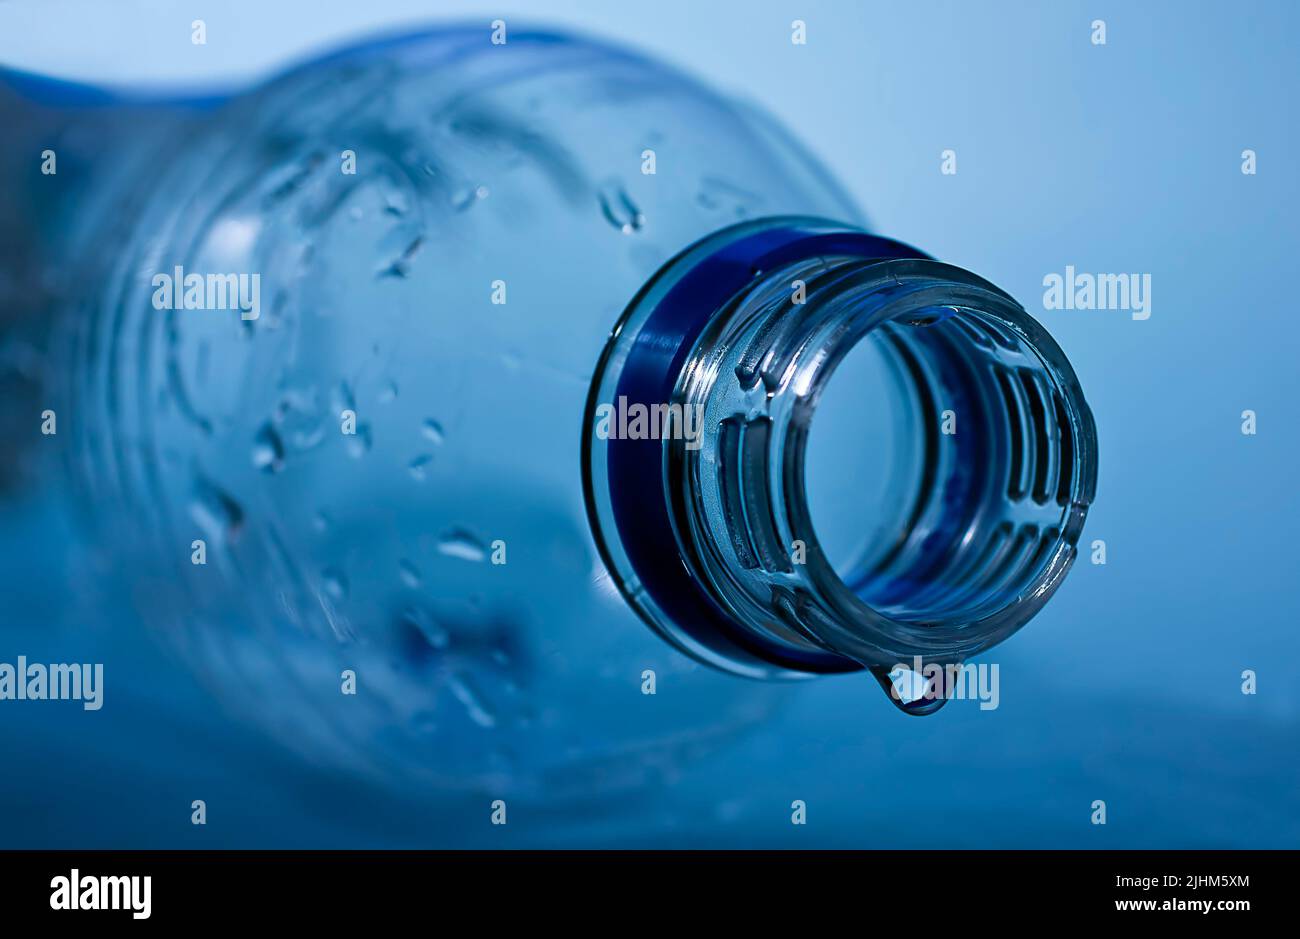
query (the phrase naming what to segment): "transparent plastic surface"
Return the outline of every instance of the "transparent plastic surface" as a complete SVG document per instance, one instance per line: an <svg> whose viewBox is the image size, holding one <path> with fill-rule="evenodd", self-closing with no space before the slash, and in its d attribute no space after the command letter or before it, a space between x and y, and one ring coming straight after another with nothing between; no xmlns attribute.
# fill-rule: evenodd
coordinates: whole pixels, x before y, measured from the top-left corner
<svg viewBox="0 0 1300 939"><path fill-rule="evenodd" d="M596 43L515 30L501 47L479 29L439 31L359 48L304 67L189 123L158 160L136 155L134 177L97 196L99 225L82 246L83 291L61 311L65 353L57 379L75 419L71 469L119 563L135 565L141 617L173 636L235 707L254 714L303 751L386 779L413 777L427 785L561 796L641 783L722 744L769 713L775 689L722 676L689 661L644 627L609 580L587 528L579 463L583 410L597 360L622 310L661 264L709 232L750 217L798 213L855 221L855 212L821 170L764 118L657 64ZM179 266L187 272L260 274L260 308L255 319L231 310L156 309L152 277ZM344 670L353 670L360 694L341 694ZM647 670L663 690L647 708ZM195 539L205 541L206 564L192 564Z"/></svg>

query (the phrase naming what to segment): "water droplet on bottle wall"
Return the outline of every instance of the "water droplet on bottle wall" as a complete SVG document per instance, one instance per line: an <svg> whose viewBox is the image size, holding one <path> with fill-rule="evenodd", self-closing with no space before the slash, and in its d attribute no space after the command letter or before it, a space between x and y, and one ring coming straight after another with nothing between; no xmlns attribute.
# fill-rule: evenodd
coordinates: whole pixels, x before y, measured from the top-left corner
<svg viewBox="0 0 1300 939"><path fill-rule="evenodd" d="M434 458L428 454L421 454L414 458L408 466L409 471L412 477L418 481L422 481L426 478L427 472L427 468Z"/></svg>
<svg viewBox="0 0 1300 939"><path fill-rule="evenodd" d="M400 579L407 587L414 588L419 587L422 579L419 571L412 562L407 559L401 559L398 566Z"/></svg>
<svg viewBox="0 0 1300 939"><path fill-rule="evenodd" d="M417 235L405 244L397 255L380 262L376 275L379 279L388 278L404 279L408 276L412 262L419 253L423 245L424 239L422 235Z"/></svg>
<svg viewBox="0 0 1300 939"><path fill-rule="evenodd" d="M400 619L402 626L418 635L427 646L437 651L446 650L450 644L450 636L445 627L434 619L428 611L417 607L410 607L403 612Z"/></svg>
<svg viewBox="0 0 1300 939"><path fill-rule="evenodd" d="M428 419L422 424L421 431L424 437L434 443L441 444L444 438L444 433L440 424L436 420Z"/></svg>
<svg viewBox="0 0 1300 939"><path fill-rule="evenodd" d="M404 217L409 211L409 201L406 193L399 190L393 189L386 194L384 210L386 214L396 217Z"/></svg>
<svg viewBox="0 0 1300 939"><path fill-rule="evenodd" d="M200 527L211 544L223 546L237 540L243 528L244 514L242 507L230 496L210 482L200 477L196 479L190 507L190 513L196 524Z"/></svg>
<svg viewBox="0 0 1300 939"><path fill-rule="evenodd" d="M321 585L327 595L336 601L341 601L347 598L348 590L348 583L345 575L336 568L327 568L321 572Z"/></svg>
<svg viewBox="0 0 1300 939"><path fill-rule="evenodd" d="M497 722L496 715L492 712L467 676L457 673L451 676L448 681L448 686L455 698L461 703L470 719L479 726L485 728L493 728Z"/></svg>
<svg viewBox="0 0 1300 939"><path fill-rule="evenodd" d="M620 184L610 184L603 188L598 195L602 215L613 226L625 234L631 234L640 231L644 225L645 219L639 208Z"/></svg>
<svg viewBox="0 0 1300 939"><path fill-rule="evenodd" d="M279 434L269 422L264 424L255 436L252 452L252 461L254 466L267 473L275 473L280 471L284 464L284 446Z"/></svg>
<svg viewBox="0 0 1300 939"><path fill-rule="evenodd" d="M447 556L475 562L485 561L487 550L476 536L464 529L456 528L445 533L440 537L437 547L439 553Z"/></svg>
<svg viewBox="0 0 1300 939"><path fill-rule="evenodd" d="M475 187L466 187L456 191L452 196L450 201L452 209L457 212L463 212L473 207L479 201L488 197L489 191L486 186L480 185Z"/></svg>

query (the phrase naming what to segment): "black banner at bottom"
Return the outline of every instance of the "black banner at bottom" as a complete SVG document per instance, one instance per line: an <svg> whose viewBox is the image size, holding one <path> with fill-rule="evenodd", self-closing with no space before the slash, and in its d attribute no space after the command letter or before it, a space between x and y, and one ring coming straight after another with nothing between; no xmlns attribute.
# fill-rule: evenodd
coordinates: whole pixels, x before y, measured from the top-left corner
<svg viewBox="0 0 1300 939"><path fill-rule="evenodd" d="M1289 903L1280 896L1296 867L1296 852L1174 851L933 851L742 852L432 851L382 852L282 851L0 852L0 906L8 923L37 919L94 924L224 925L285 922L331 926L385 922L393 918L452 914L495 924L517 920L632 928L643 916L660 923L679 910L695 917L702 906L734 924L833 905L868 913L949 917L965 909L1007 920L1044 914L1162 918L1181 921L1194 916L1227 924L1237 916L1258 911L1281 913Z"/></svg>

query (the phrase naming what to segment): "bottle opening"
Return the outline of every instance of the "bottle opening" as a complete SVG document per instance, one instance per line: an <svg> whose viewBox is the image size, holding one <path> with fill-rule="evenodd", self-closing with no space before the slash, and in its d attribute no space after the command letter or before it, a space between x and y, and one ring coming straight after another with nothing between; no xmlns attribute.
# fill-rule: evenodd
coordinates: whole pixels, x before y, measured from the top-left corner
<svg viewBox="0 0 1300 939"><path fill-rule="evenodd" d="M862 602L884 616L914 625L958 627L982 619L1014 601L1041 576L1068 538L1077 434L1052 371L1022 336L977 311L948 307L881 324L859 342L825 381L811 424L805 457L807 501L813 529L834 572Z"/></svg>
<svg viewBox="0 0 1300 939"><path fill-rule="evenodd" d="M785 677L869 668L881 682L898 661L958 663L1006 638L1042 608L1071 564L1096 477L1095 429L1073 371L1052 338L1009 296L971 273L932 260L904 245L812 219L767 219L720 231L672 260L640 293L615 331L593 383L584 438L589 511L604 558L626 598L661 634L703 661L743 675ZM594 413L615 398L680 407L701 431L693 440L604 440L591 433ZM940 702L906 705L914 714L937 709Z"/></svg>
<svg viewBox="0 0 1300 939"><path fill-rule="evenodd" d="M898 359L880 335L868 335L845 357L822 393L810 430L805 460L807 498L813 527L823 552L835 573L847 581L862 571L875 569L908 526L910 508L918 500L925 453L920 439L914 390L900 370Z"/></svg>

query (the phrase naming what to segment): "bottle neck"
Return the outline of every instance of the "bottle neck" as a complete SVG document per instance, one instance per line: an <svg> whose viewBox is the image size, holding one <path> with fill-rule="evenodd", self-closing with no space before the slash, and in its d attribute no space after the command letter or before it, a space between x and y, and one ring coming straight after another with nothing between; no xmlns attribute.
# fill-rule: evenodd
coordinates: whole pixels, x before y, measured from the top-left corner
<svg viewBox="0 0 1300 939"><path fill-rule="evenodd" d="M593 421L604 401L663 406L660 434L593 433L586 459L593 521L611 570L633 604L662 634L709 663L746 675L789 676L869 668L888 688L897 663L959 663L1007 637L1042 607L1068 569L1095 485L1096 451L1092 420L1070 366L1052 339L1006 294L967 271L937 262L904 245L827 223L777 218L719 232L669 263L632 304L607 351L592 392ZM862 468L863 491L814 521L809 495L809 442L814 416L837 369L853 349L871 347L890 393L856 402L863 413L889 409L875 425L889 429L879 460ZM860 525L867 536L847 556L830 558L818 531ZM847 436L829 440L830 451L877 451ZM918 701L915 712L938 707Z"/></svg>

